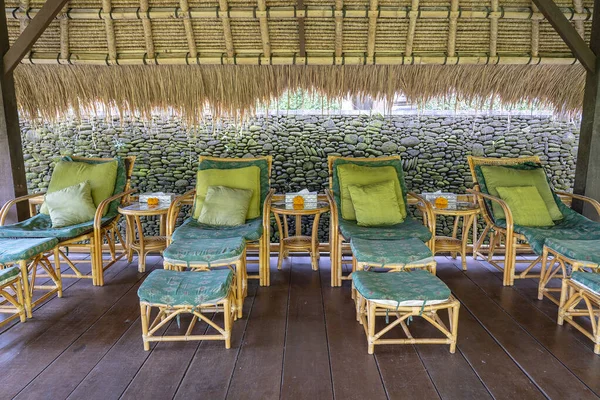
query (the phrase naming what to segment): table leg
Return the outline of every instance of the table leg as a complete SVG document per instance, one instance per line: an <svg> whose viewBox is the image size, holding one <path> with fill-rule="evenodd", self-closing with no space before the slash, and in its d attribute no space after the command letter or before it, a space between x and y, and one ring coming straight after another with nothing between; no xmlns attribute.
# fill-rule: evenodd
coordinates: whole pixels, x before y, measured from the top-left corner
<svg viewBox="0 0 600 400"><path fill-rule="evenodd" d="M319 246L318 233L318 229L320 214L317 213L314 218L312 229L311 242L311 252L310 254L311 258L311 262L313 271L317 271L319 267Z"/></svg>
<svg viewBox="0 0 600 400"><path fill-rule="evenodd" d="M274 213L275 220L278 228L279 238L279 250L277 268L279 270L281 270L282 264L282 260L284 256L284 238L285 238L280 216L276 213Z"/></svg>
<svg viewBox="0 0 600 400"><path fill-rule="evenodd" d="M298 238L298 236L302 236L301 225L301 215L296 215L295 218L295 234Z"/></svg>
<svg viewBox="0 0 600 400"><path fill-rule="evenodd" d="M129 263L132 261L133 255L132 244L135 239L134 222L134 218L130 215L126 215L126 230L125 245L126 249L127 259Z"/></svg>
<svg viewBox="0 0 600 400"><path fill-rule="evenodd" d="M457 238L458 231L458 227L460 222L461 216L459 215L457 215L454 220L454 222L452 234L452 238L455 239ZM456 251L452 251L451 254L452 259L456 259L457 255L457 253ZM464 229L465 219L463 219L463 231Z"/></svg>
<svg viewBox="0 0 600 400"><path fill-rule="evenodd" d="M159 217L159 236L166 236L166 216L165 214L161 214Z"/></svg>
<svg viewBox="0 0 600 400"><path fill-rule="evenodd" d="M145 267L146 255L144 237L143 228L141 223L141 219L137 214L134 218L138 233L139 250L138 253L138 272L145 272Z"/></svg>
<svg viewBox="0 0 600 400"><path fill-rule="evenodd" d="M462 269L466 271L467 269L467 264L466 260L467 252L468 238L469 232L473 224L474 215L463 216L463 225L461 245L461 259Z"/></svg>
<svg viewBox="0 0 600 400"><path fill-rule="evenodd" d="M282 215L281 217L283 220L284 234L283 238L288 238L289 236L289 232L288 219L287 215ZM287 250L285 250L285 246L282 257L286 259L289 255Z"/></svg>

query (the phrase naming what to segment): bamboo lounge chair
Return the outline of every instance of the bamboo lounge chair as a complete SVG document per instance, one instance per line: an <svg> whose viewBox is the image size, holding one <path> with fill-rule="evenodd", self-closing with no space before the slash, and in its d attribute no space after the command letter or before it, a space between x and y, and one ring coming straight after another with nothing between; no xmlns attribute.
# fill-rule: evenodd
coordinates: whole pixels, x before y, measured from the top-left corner
<svg viewBox="0 0 600 400"><path fill-rule="evenodd" d="M272 163L272 156L239 159L233 158L220 158L204 156L200 156L198 170L231 170L257 166L260 170L259 184L260 188L260 199L259 204L260 216L246 221L243 225L232 227L220 227L202 224L197 221L197 215L189 216L179 227L175 227L179 215L183 206L192 206L192 214L196 214L196 205L197 197L206 193L206 185L215 185L217 182L197 182L197 188L177 197L172 203L167 216L167 246L172 242L183 240L212 239L242 237L246 240L248 250L258 250L258 274L247 275L251 279L259 279L261 286L270 286L270 204L273 192L270 188L270 178ZM203 187L204 193L199 194Z"/></svg>
<svg viewBox="0 0 600 400"><path fill-rule="evenodd" d="M430 249L434 251L434 238L430 227L435 223L431 206L421 196L407 191L404 179L401 160L399 156L394 156L378 158L359 158L330 156L328 159L330 187L327 194L331 207L330 238L331 252L331 283L332 287L341 286L343 280L349 280L350 276L345 276L342 272L343 265L352 262L343 260L343 251L349 249L348 242L353 238L376 240L398 240L416 238L427 244ZM352 164L365 167L393 167L396 173L393 179L397 179L400 188L406 217L402 223L394 225L367 227L358 225L355 220L343 219L342 214L342 191L338 171L338 167L345 164ZM417 206L423 214L423 224L410 216L408 212L408 196L418 201Z"/></svg>
<svg viewBox="0 0 600 400"><path fill-rule="evenodd" d="M54 252L54 269L60 269L61 258L74 273L61 274L63 278L91 278L95 286L102 286L104 282L104 271L124 256L127 252L117 253L116 246L116 238L121 243L125 243L118 228L120 216L117 211L119 204L128 202L131 193L130 182L135 160L135 155L123 158L100 158L66 157L61 161L96 164L114 161L118 162L115 185L111 196L98 203L94 219L88 222L54 229L49 215L42 213L31 213L30 219L9 225L4 225L9 209L18 203L42 196L45 192L32 194L20 197L7 202L0 210L0 238L57 238L59 243ZM68 252L74 248L81 248L90 252L91 262L91 276L83 273L76 266L77 261L69 259ZM103 259L103 246L105 242L108 246L110 257L107 261Z"/></svg>
<svg viewBox="0 0 600 400"><path fill-rule="evenodd" d="M519 158L497 158L475 157L470 156L468 160L475 185L473 191L479 202L486 225L474 250L474 255L484 257L493 266L503 272L503 285L508 286L514 285L514 279L533 278L540 279L540 298L544 296L558 304L557 300L549 292L559 292L560 288L546 288L551 278L566 278L566 272L564 265L556 264L554 270L545 272L541 278L539 273L532 273L533 268L542 260L543 249L545 241L550 238L579 240L600 239L600 224L590 220L568 207L561 199L577 199L590 203L600 214L600 203L593 199L583 196L553 190L546 176L553 198L563 218L555 220L553 226L543 227L534 227L520 226L514 223L513 214L507 204L498 197L490 194L481 166L498 166L523 170L531 170L542 168L539 157L535 156ZM533 260L517 260L517 250L531 250L538 256ZM480 252L483 241L489 234L490 239L489 250L486 256ZM494 204L504 212L505 218L495 218ZM523 270L517 271L516 264L522 262L527 264ZM494 257L498 252L504 251L504 256Z"/></svg>

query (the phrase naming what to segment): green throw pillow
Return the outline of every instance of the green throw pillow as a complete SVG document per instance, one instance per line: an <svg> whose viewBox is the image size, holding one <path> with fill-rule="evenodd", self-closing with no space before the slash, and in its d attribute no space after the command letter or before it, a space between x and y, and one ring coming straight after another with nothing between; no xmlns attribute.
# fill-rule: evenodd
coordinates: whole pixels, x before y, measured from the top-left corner
<svg viewBox="0 0 600 400"><path fill-rule="evenodd" d="M481 170L484 176L487 189L490 195L498 197L497 187L512 187L535 186L544 202L552 220L556 221L563 219L563 215L559 209L547 180L547 177L543 168L538 168L529 170L512 168L500 166L481 166ZM505 217L501 207L496 203L492 202L493 215L495 219L504 219Z"/></svg>
<svg viewBox="0 0 600 400"><path fill-rule="evenodd" d="M374 226L395 225L403 222L404 218L400 212L398 205L398 198L396 193L394 181L389 180L379 183L360 186L356 185L352 185L348 187L356 217L357 224L361 226Z"/></svg>
<svg viewBox="0 0 600 400"><path fill-rule="evenodd" d="M521 186L517 187L496 187L501 199L504 200L510 209L515 224L522 226L535 227L545 227L554 225L553 221L546 205L538 190L535 186Z"/></svg>
<svg viewBox="0 0 600 400"><path fill-rule="evenodd" d="M252 197L246 219L253 219L261 216L261 205L260 168L257 166L248 166L250 167L226 169L211 169L199 170L197 173L196 194L193 217L197 219L201 213L207 192L209 186L224 186L230 188L252 190Z"/></svg>
<svg viewBox="0 0 600 400"><path fill-rule="evenodd" d="M47 194L52 193L85 181L89 181L93 201L96 208L103 201L113 195L117 176L118 163L117 159L105 162L96 164L74 161L59 161L55 167L48 187ZM42 213L49 214L46 204L42 204L40 211ZM106 207L104 214L109 210Z"/></svg>
<svg viewBox="0 0 600 400"><path fill-rule="evenodd" d="M396 169L392 166L369 167L350 163L337 166L337 171L340 189L341 203L341 214L343 219L348 220L356 220L357 218L349 190L349 186L360 186L392 181L395 190L397 201L396 205L403 219L406 217L406 208L401 187Z"/></svg>
<svg viewBox="0 0 600 400"><path fill-rule="evenodd" d="M49 212L53 228L57 228L74 225L90 221L94 219L97 207L95 205L93 200L91 187L89 181L85 181L78 184L50 193L45 196L45 203Z"/></svg>
<svg viewBox="0 0 600 400"><path fill-rule="evenodd" d="M205 224L219 226L237 226L245 223L246 218L253 194L253 190L243 189L239 189L222 186L208 186L202 209L198 218L198 222Z"/></svg>

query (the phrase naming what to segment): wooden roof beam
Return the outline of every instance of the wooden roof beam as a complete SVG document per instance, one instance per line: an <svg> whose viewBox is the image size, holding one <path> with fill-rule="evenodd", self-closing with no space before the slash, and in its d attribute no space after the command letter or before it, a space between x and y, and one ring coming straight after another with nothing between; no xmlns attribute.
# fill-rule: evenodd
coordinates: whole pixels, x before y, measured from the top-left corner
<svg viewBox="0 0 600 400"><path fill-rule="evenodd" d="M370 0L369 13L368 36L367 48L367 52L368 62L372 62L374 57L375 51L375 44L377 31L378 9L378 0Z"/></svg>
<svg viewBox="0 0 600 400"><path fill-rule="evenodd" d="M336 58L342 57L343 53L343 25L344 15L343 4L343 0L336 0L335 3L335 54Z"/></svg>
<svg viewBox="0 0 600 400"><path fill-rule="evenodd" d="M229 5L227 0L219 0L220 11L224 12L221 16L222 23L224 36L227 55L229 58L234 57L235 52L234 49L230 20L229 11Z"/></svg>
<svg viewBox="0 0 600 400"><path fill-rule="evenodd" d="M299 46L299 53L300 57L306 57L306 43L305 39L304 12L298 16L298 20ZM297 9L304 11L305 9L303 0L297 0Z"/></svg>
<svg viewBox="0 0 600 400"><path fill-rule="evenodd" d="M25 55L29 52L37 40L62 9L68 0L47 0L36 16L30 22L14 43L4 55L3 59L5 75L12 72L20 62Z"/></svg>
<svg viewBox="0 0 600 400"><path fill-rule="evenodd" d="M596 56L584 40L579 34L576 29L565 16L553 0L532 0L570 49L574 55L589 72L595 72Z"/></svg>
<svg viewBox="0 0 600 400"><path fill-rule="evenodd" d="M259 17L259 21L261 34L261 39L263 48L263 52L265 57L271 57L271 50L269 28L267 13L266 0L257 0L258 11L265 14Z"/></svg>

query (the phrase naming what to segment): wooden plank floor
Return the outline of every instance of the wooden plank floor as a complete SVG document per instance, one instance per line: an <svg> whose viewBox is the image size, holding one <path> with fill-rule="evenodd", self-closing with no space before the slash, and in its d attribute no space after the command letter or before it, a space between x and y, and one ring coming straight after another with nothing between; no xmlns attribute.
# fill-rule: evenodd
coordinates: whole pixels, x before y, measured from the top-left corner
<svg viewBox="0 0 600 400"><path fill-rule="evenodd" d="M538 302L536 281L519 280L513 288L503 288L501 274L484 262L469 260L467 272L460 270L460 261L438 256L438 274L461 302L458 350L450 355L447 346L436 345L376 346L375 356L369 356L362 327L356 322L348 282L341 288L331 288L328 258L322 258L320 272L312 272L307 257L293 257L285 262L282 272L275 270L272 260L272 286L265 289L252 280L244 308L244 317L234 323L231 349L225 350L221 342L154 343L149 352L143 352L136 290L146 275L138 273L136 263L119 262L108 271L104 288L93 287L90 280L66 280L63 299L53 298L34 309L34 318L23 324L14 323L0 331L0 399L136 399L370 399L529 399L600 398L600 356L593 354L591 342L569 326L556 326L556 306L547 300ZM430 334L431 328L415 318L410 328L417 334ZM162 258L149 256L148 271L161 267ZM184 328L172 323L163 330L170 334ZM206 324L197 324L196 330L210 330Z"/></svg>

